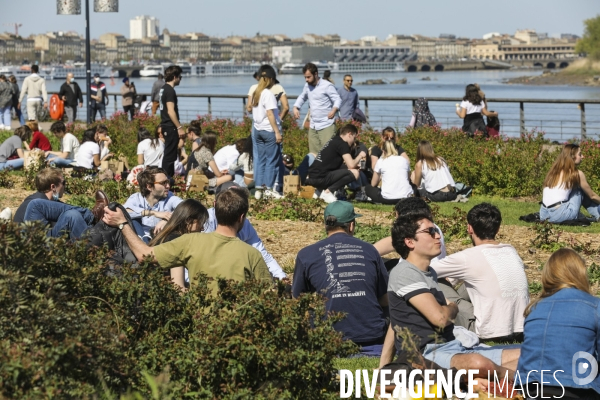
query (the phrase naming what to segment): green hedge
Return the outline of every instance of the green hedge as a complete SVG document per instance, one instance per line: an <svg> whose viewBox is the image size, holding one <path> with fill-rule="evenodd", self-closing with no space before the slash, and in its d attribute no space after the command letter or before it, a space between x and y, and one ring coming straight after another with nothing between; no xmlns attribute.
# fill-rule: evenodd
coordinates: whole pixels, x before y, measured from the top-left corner
<svg viewBox="0 0 600 400"><path fill-rule="evenodd" d="M0 223L0 243L4 244L0 256L0 397L24 399L51 398L78 398L119 398L106 395L137 391L144 399L152 396L146 375L167 377L169 394L175 398L336 398L333 361L338 356L346 356L356 349L352 343L345 342L330 326L339 316L325 320L324 300L318 295L306 295L296 300L288 299L282 284L274 287L267 283L219 281L219 295L212 295L207 286L208 278L200 277L193 289L184 294L177 290L156 264L145 262L139 268L106 266L107 250L87 247L83 242L72 243L62 239L47 238L41 226L29 223L23 226Z"/></svg>

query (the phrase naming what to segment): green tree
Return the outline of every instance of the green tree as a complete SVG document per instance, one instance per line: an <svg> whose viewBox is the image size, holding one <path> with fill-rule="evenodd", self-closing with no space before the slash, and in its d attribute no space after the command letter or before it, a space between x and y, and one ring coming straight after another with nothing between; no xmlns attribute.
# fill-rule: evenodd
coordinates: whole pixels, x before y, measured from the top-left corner
<svg viewBox="0 0 600 400"><path fill-rule="evenodd" d="M578 41L576 45L575 51L578 53L587 53L588 57L595 60L600 60L600 14L594 18L588 19L584 21L585 27L583 38Z"/></svg>

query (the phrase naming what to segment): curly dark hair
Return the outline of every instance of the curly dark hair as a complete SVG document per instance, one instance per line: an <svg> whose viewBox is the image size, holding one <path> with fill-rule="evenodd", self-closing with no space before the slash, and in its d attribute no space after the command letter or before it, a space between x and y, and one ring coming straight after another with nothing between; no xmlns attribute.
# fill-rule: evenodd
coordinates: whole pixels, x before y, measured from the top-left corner
<svg viewBox="0 0 600 400"><path fill-rule="evenodd" d="M406 244L405 239L410 238L414 239L419 228L419 221L426 219L431 221L431 214L426 212L416 212L409 215L399 217L393 224L391 232L392 236L392 244L397 253L404 259L408 257L410 250Z"/></svg>

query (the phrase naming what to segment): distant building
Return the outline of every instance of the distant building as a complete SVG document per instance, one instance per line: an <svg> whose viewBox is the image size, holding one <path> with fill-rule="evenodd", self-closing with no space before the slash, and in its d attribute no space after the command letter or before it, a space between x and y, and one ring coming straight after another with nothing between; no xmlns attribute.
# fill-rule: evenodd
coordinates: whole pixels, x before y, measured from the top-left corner
<svg viewBox="0 0 600 400"><path fill-rule="evenodd" d="M152 37L158 36L160 32L159 29L159 20L153 17L143 15L141 16L137 16L133 19L130 20L130 39L135 39L139 40Z"/></svg>

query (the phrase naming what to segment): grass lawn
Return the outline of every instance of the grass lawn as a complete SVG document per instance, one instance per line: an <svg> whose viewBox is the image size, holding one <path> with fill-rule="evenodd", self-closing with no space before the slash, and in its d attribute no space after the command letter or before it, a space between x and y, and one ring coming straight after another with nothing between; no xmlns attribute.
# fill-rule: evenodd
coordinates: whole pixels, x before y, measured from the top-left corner
<svg viewBox="0 0 600 400"><path fill-rule="evenodd" d="M486 196L472 196L467 203L454 203L448 202L435 204L439 206L442 214L452 214L452 210L457 207L465 211L467 211L477 204L484 202L488 202L498 207L501 211L504 225L532 226L533 224L518 220L520 216L536 212L539 212L540 206L538 202L532 200L514 199ZM578 227L560 226L560 229L566 232L579 233L600 233L600 223L595 223L587 227ZM393 209L393 206L387 205L376 205L368 203L355 203L356 208L381 211L388 211Z"/></svg>

